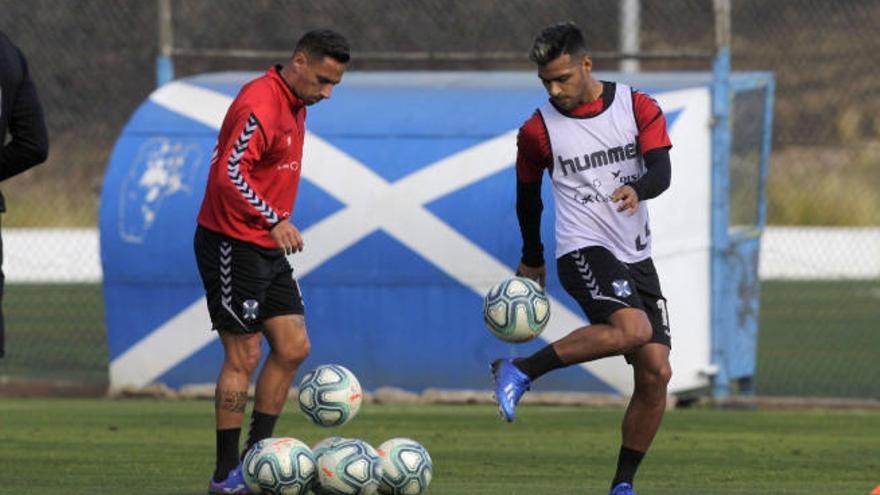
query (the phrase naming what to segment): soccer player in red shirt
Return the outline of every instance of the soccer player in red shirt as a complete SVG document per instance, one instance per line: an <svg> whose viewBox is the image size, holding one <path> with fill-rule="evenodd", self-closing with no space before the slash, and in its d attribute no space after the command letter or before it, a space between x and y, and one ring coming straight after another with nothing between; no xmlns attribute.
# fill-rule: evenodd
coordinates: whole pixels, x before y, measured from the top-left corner
<svg viewBox="0 0 880 495"><path fill-rule="evenodd" d="M544 285L546 270L540 232L542 174L546 170L552 183L556 215L557 269L562 286L576 300L591 322L526 358L496 360L492 365L499 408L506 420L513 421L517 403L533 381L552 370L615 355L624 355L633 368L635 387L623 421L622 440L617 471L612 482L611 495L634 495L632 483L637 469L658 430L665 408L667 385L672 375L669 359L671 344L666 302L651 257L651 238L646 201L662 193L670 184L669 139L663 114L654 99L622 84L594 79L581 31L571 22L547 26L537 37L529 54L550 97L519 130L517 164L517 212L523 240L523 256L517 272Z"/></svg>
<svg viewBox="0 0 880 495"><path fill-rule="evenodd" d="M248 494L240 467L239 439L250 381L260 360L261 340L264 335L271 349L256 381L255 400L245 452L261 439L271 437L296 371L310 351L300 290L286 256L305 248L299 230L290 222L301 174L306 107L330 97L334 86L340 82L350 57L349 44L342 35L330 30L315 30L302 35L288 64L270 67L264 75L246 84L232 103L222 123L196 230L194 246L213 328L218 332L224 348L224 359L215 390L216 442L216 467L208 486L210 494Z"/></svg>

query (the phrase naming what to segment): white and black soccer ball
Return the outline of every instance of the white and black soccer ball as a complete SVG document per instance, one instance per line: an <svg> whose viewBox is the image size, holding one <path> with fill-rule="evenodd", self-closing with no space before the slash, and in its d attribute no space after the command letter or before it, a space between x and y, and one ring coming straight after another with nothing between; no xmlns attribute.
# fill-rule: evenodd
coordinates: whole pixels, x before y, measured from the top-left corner
<svg viewBox="0 0 880 495"><path fill-rule="evenodd" d="M312 447L312 451L315 461L317 462L321 456L328 450L333 447L345 441L349 440L348 438L336 436L332 436L323 439L318 442Z"/></svg>
<svg viewBox="0 0 880 495"><path fill-rule="evenodd" d="M343 425L352 419L360 409L363 394L360 384L352 372L340 365L328 364L319 366L305 374L299 385L298 398L300 408L312 422L320 426L329 427Z"/></svg>
<svg viewBox="0 0 880 495"><path fill-rule="evenodd" d="M374 448L362 440L356 439L349 439L333 445L323 452L318 462L318 481L315 492L321 495L377 495L382 476L382 461Z"/></svg>
<svg viewBox="0 0 880 495"><path fill-rule="evenodd" d="M528 341L538 336L545 328L550 316L550 304L544 290L533 280L523 277L512 277L501 282L490 289L484 298L483 313L485 324L493 335L506 342L519 343Z"/></svg>
<svg viewBox="0 0 880 495"><path fill-rule="evenodd" d="M425 492L431 481L433 472L433 463L428 451L419 443L414 440L406 438L393 438L382 443L377 450L382 461L382 477L379 492L384 495L419 495Z"/></svg>
<svg viewBox="0 0 880 495"><path fill-rule="evenodd" d="M310 491L317 481L316 465L311 451L307 445L299 440L292 438L267 438L256 443L246 454L242 462L243 477L248 488L255 494L276 495L304 495Z"/></svg>

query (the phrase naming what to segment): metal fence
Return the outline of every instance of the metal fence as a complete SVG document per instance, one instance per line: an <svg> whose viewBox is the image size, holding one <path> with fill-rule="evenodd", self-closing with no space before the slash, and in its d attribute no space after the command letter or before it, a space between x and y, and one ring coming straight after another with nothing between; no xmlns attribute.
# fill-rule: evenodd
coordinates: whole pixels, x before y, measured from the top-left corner
<svg viewBox="0 0 880 495"><path fill-rule="evenodd" d="M115 140L131 113L156 85L156 57L169 54L177 77L212 71L237 69L260 70L288 55L300 33L310 28L331 27L348 35L354 49L353 70L513 69L534 70L524 57L535 33L546 24L571 18L584 27L599 69L682 70L708 70L715 47L715 14L712 0L645 1L403 0L328 1L136 0L0 0L0 27L26 54L47 114L52 143L48 163L2 184L9 210L3 219L4 237L27 247L21 258L7 256L7 357L0 361L0 383L27 380L70 381L99 387L106 382L106 345L104 341L102 300L93 233L103 172ZM777 84L767 211L771 226L843 226L861 229L851 238L852 230L811 230L815 242L843 248L815 260L816 267L836 264L872 266L880 256L880 195L876 191L880 178L880 81L875 76L880 50L876 29L880 3L872 0L796 0L788 1L736 0L731 8L733 69L773 71ZM875 271L816 271L822 279L787 275L786 266L801 266L816 251L791 242L775 243L763 260L774 259L773 281L763 286L757 393L811 395L880 396L878 382L858 379L856 370L871 368L880 284ZM753 107L762 105L758 97L738 95L733 114L733 202L747 203L755 191L749 165L755 161ZM84 228L61 240L56 232L15 228ZM732 209L732 214L752 218L754 212ZM168 23L161 23L163 5L168 7ZM621 52L641 56L622 61ZM33 270L19 269L32 262ZM828 364L809 367L804 362Z"/></svg>

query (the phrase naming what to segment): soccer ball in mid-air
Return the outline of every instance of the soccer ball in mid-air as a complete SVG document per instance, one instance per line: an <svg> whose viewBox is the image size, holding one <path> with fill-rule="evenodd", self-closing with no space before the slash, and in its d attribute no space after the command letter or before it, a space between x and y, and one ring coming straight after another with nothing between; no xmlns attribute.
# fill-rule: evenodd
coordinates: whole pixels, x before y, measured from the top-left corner
<svg viewBox="0 0 880 495"><path fill-rule="evenodd" d="M500 339L508 342L519 343L528 341L539 335L544 329L550 317L550 306L549 301L543 289L535 282L530 279L522 277L512 277L501 282L490 289L484 299L483 312L484 320L491 333Z"/></svg>
<svg viewBox="0 0 880 495"><path fill-rule="evenodd" d="M362 390L357 378L345 367L334 364L327 364L310 371L302 379L299 388L298 397L300 408L316 425L328 427L342 425L351 420L358 412L362 401Z"/></svg>
<svg viewBox="0 0 880 495"><path fill-rule="evenodd" d="M380 493L386 495L420 495L426 490L431 481L433 466L430 455L422 445L412 439L404 438L393 438L381 444L377 450L382 461L382 477L379 489Z"/></svg>
<svg viewBox="0 0 880 495"><path fill-rule="evenodd" d="M293 438L267 438L256 443L246 454L242 462L242 467L245 483L254 494L277 495L303 495L309 492L317 480L316 465L311 451L305 443Z"/></svg>
<svg viewBox="0 0 880 495"><path fill-rule="evenodd" d="M354 439L348 439L329 447L320 457L318 464L318 484L315 491L322 495L373 495L377 494L382 475L382 461L374 448L362 440Z"/></svg>

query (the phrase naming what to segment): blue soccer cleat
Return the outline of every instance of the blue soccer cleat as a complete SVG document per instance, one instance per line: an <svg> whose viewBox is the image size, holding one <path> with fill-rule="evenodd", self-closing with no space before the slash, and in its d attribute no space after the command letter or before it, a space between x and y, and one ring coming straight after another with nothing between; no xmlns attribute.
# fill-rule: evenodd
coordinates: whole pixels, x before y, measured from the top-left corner
<svg viewBox="0 0 880 495"><path fill-rule="evenodd" d="M622 482L614 486L609 493L609 495L636 495L632 485L626 482Z"/></svg>
<svg viewBox="0 0 880 495"><path fill-rule="evenodd" d="M524 393L530 389L530 380L527 375L514 365L512 359L498 359L492 363L491 368L495 384L495 399L499 406L499 412L506 421L512 422L515 417L517 404Z"/></svg>
<svg viewBox="0 0 880 495"><path fill-rule="evenodd" d="M209 486L208 495L252 495L252 493L247 487L243 478L242 469L241 465L231 470L225 480L218 482L214 481L213 476L209 481Z"/></svg>

